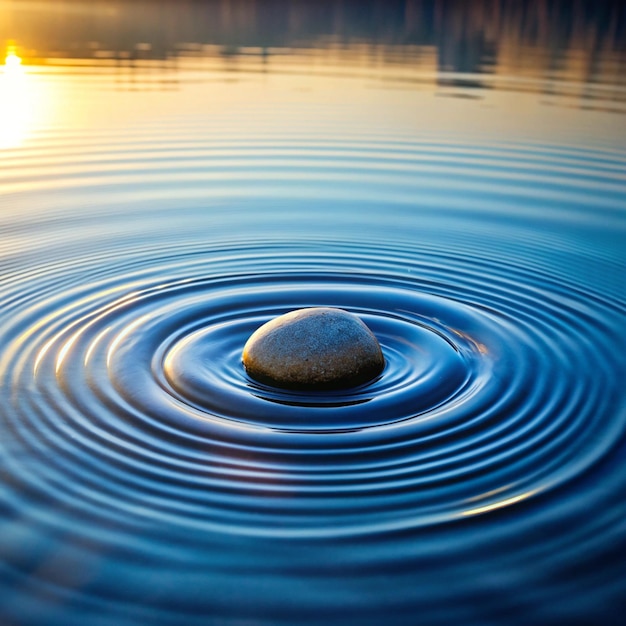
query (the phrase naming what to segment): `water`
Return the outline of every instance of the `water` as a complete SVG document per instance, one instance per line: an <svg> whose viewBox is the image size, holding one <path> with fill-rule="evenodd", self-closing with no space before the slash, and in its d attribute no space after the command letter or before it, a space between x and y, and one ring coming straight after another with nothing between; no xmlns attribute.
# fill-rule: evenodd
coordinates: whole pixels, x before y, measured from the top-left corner
<svg viewBox="0 0 626 626"><path fill-rule="evenodd" d="M626 473L624 317L626 310L626 105L624 9L617 3L428 2L296 3L36 3L0 1L0 42L7 42L7 60L0 76L0 474L0 613L2 623L23 625L524 624L619 624L626 595ZM317 394L271 389L247 378L240 362L242 346L256 328L276 315L304 306L338 306L359 314L379 337L387 362L382 377L358 389Z"/></svg>

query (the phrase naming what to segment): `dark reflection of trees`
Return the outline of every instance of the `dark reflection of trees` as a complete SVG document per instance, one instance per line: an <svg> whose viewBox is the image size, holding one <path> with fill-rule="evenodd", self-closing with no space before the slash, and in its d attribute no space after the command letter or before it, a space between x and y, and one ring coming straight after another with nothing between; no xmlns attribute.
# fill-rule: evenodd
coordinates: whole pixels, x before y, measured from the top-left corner
<svg viewBox="0 0 626 626"><path fill-rule="evenodd" d="M505 62L519 75L526 68L535 75L546 76L559 71L565 53L572 48L582 55L579 78L593 81L605 54L625 53L625 3L620 0L403 0L134 0L51 0L46 3L24 0L0 1L5 13L0 21L0 41L15 40L34 57L99 58L107 54L122 67L133 67L148 59L166 61L190 54L194 44L202 54L201 45L218 46L224 56L236 56L242 47L258 49L261 56L274 48L313 48L317 50L360 43L372 46L427 46L435 49L437 68L440 72L472 76L441 78L468 87L480 84L479 74L490 73Z"/></svg>

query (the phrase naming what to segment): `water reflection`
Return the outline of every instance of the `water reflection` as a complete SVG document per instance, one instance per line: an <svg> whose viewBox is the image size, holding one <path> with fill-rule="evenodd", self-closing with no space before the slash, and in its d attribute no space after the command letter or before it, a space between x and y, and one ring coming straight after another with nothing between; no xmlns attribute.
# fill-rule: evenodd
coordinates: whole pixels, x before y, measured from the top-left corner
<svg viewBox="0 0 626 626"><path fill-rule="evenodd" d="M222 624L360 626L444 625L620 623L626 582L625 417L623 338L626 222L625 143L624 107L623 7L616 2L392 2L110 1L38 2L0 0L0 121L6 150L0 150L0 446L1 469L0 624L125 626ZM337 306L359 313L380 339L388 366L379 381L344 395L312 399L252 385L241 367L241 349L255 328L277 314L311 305Z"/></svg>
<svg viewBox="0 0 626 626"><path fill-rule="evenodd" d="M33 3L0 1L0 40L17 39L29 62L79 71L86 67L116 73L119 88L175 89L181 71L217 68L240 80L252 73L272 72L329 74L395 82L439 91L441 95L478 97L470 91L487 88L542 93L549 98L577 98L576 106L589 106L589 100L601 100L607 108L622 112L626 97L624 35L625 12L621 2L567 2L560 0L541 0L530 3L500 0L454 2L450 0L342 1L324 3L241 0L186 1L180 2L117 1Z"/></svg>
<svg viewBox="0 0 626 626"><path fill-rule="evenodd" d="M20 57L16 55L14 50L9 49L6 56L5 61L5 71L13 71L21 65L22 61Z"/></svg>
<svg viewBox="0 0 626 626"><path fill-rule="evenodd" d="M17 146L22 142L28 126L29 112L29 106L28 85L21 59L16 53L12 46L7 49L4 65L0 67L0 116L0 149Z"/></svg>

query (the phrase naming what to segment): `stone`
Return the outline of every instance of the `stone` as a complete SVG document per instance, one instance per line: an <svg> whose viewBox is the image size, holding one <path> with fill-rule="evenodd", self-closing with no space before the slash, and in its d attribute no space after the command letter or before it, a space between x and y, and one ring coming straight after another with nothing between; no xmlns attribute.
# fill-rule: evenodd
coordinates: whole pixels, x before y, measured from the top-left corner
<svg viewBox="0 0 626 626"><path fill-rule="evenodd" d="M375 336L360 318L342 309L321 307L293 311L278 317L265 324L253 333L245 345L242 356L245 369L252 378L260 382L281 388L301 390L345 389L368 382L380 374L384 367L384 358L379 344Z"/></svg>

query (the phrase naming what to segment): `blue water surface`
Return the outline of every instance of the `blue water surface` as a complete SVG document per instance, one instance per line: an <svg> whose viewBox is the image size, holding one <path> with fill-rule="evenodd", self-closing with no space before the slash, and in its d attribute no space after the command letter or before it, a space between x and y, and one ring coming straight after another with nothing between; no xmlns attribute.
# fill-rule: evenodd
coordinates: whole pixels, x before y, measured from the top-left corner
<svg viewBox="0 0 626 626"><path fill-rule="evenodd" d="M437 625L620 625L626 596L626 344L626 163L624 10L621 3L414 2L258 3L208 2L41 2L0 2L0 43L7 43L0 90L0 623L10 625ZM249 379L240 363L243 345L254 330L277 315L307 306L336 306L360 315L380 341L387 365L380 378L355 389L317 393L277 390Z"/></svg>

